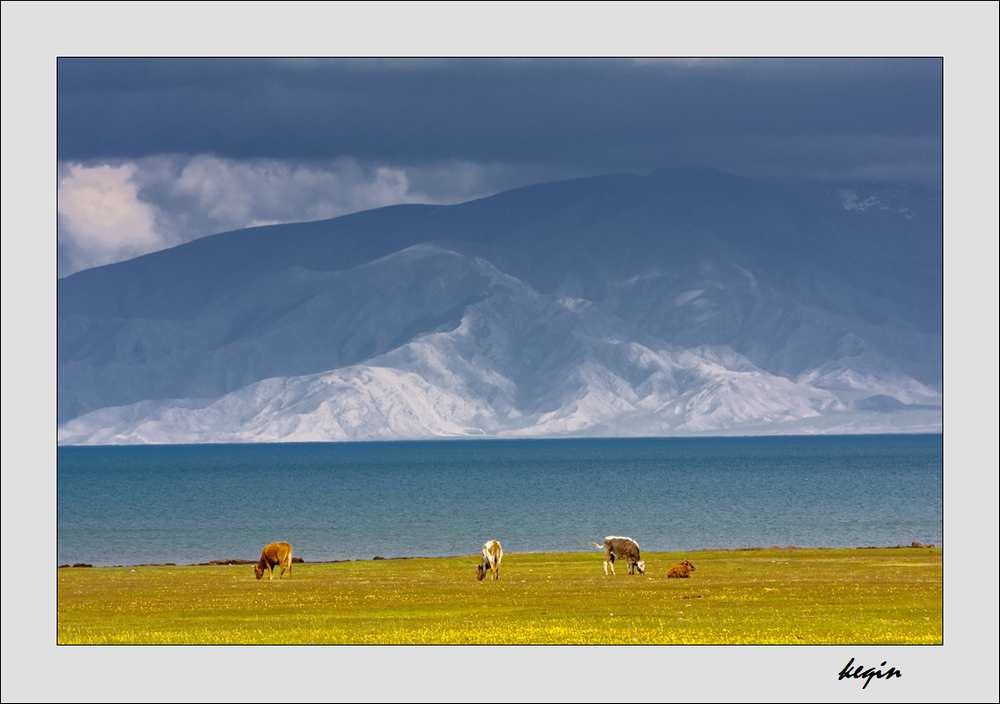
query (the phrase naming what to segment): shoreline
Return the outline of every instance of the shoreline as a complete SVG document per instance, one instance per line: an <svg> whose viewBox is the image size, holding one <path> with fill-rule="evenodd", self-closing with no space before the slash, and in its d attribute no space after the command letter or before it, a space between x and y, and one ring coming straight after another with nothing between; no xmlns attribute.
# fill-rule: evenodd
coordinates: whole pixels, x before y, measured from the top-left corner
<svg viewBox="0 0 1000 704"><path fill-rule="evenodd" d="M938 549L935 544L925 544L914 541L909 545L898 544L889 546L865 546L841 548L820 547L816 548L793 546L748 547L744 548L703 548L687 551L668 551L671 552L712 553L727 552L749 552L771 550L796 551L803 550L864 550L887 549ZM163 567L167 566L184 567L209 566L256 565L260 559L249 560L240 558L229 558L182 565L170 562L162 563L143 563L128 565L118 565L104 566L105 569L147 567ZM392 557L375 556L370 559L355 559L307 561L299 557L293 557L292 561L294 565L305 564L333 564L357 562L424 559L455 559L471 557L478 557L480 553L470 553L466 555L438 556L436 557L422 556ZM504 553L509 555L528 554L563 554L575 551L527 551ZM90 568L95 569L94 565L84 563L58 565L56 569ZM584 550L580 552L599 554L597 550L591 551Z"/></svg>

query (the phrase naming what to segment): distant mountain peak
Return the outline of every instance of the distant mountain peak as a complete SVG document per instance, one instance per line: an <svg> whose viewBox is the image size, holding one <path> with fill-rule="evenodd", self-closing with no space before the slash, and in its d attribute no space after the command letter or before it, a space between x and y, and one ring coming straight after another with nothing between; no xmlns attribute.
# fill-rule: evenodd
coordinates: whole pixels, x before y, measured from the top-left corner
<svg viewBox="0 0 1000 704"><path fill-rule="evenodd" d="M902 185L774 184L708 170L660 170L648 176L608 176L530 187L459 205L387 208L331 220L226 233L123 263L78 273L59 281L59 437L61 443L228 442L490 436L748 434L941 431L941 229L939 193Z"/></svg>

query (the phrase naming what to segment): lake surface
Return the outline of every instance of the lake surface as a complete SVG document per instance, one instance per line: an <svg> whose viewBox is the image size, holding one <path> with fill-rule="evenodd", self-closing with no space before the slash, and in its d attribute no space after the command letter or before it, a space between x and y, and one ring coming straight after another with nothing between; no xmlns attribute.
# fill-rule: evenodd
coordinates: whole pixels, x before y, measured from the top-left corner
<svg viewBox="0 0 1000 704"><path fill-rule="evenodd" d="M702 548L887 546L914 542L943 544L943 444L941 435L740 438L511 440L101 447L58 448L58 564L86 563L101 566L165 563L188 564L231 558L257 559L264 544L286 539L306 562L380 557L447 556L477 553L486 539L499 539L506 552L594 550L588 542L601 543L606 535L628 535L646 551L688 551Z"/></svg>

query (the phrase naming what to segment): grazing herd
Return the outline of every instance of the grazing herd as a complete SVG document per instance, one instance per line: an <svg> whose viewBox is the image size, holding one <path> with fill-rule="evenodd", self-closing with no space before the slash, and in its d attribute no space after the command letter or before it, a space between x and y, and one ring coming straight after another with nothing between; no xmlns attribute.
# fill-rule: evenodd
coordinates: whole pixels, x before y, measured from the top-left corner
<svg viewBox="0 0 1000 704"><path fill-rule="evenodd" d="M645 562L641 558L638 544L631 537L607 536L602 546L593 542L589 544L604 550L604 571L607 576L609 564L611 568L611 574L615 575L614 563L618 559L625 559L628 574L645 574ZM266 568L269 574L269 580L273 578L273 568L280 567L279 580L287 567L290 577L292 569L292 546L286 542L278 542L264 546L259 563L254 568L255 577L260 580ZM489 540L482 547L482 562L477 565L477 580L483 581L487 572L491 572L491 581L499 579L499 571L503 556L503 549L497 540ZM685 559L681 563L672 565L667 574L667 578L690 578L690 572L696 569L689 560Z"/></svg>

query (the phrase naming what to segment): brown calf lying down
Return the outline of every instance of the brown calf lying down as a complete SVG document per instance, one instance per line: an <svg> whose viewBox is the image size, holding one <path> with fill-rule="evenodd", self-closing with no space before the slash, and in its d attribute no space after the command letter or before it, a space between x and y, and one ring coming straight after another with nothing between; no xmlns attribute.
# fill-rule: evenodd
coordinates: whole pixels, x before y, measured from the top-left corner
<svg viewBox="0 0 1000 704"><path fill-rule="evenodd" d="M667 574L667 578L690 578L690 572L695 570L695 568L689 560L685 559L679 564L672 565Z"/></svg>
<svg viewBox="0 0 1000 704"><path fill-rule="evenodd" d="M607 576L609 563L612 575L615 575L614 566L615 559L624 558L627 563L628 573L633 575L636 568L640 574L644 574L645 562L640 559L639 547L633 539L626 537L609 536L605 538L603 548L605 553L604 570ZM598 548L602 546L592 542L590 544Z"/></svg>
<svg viewBox="0 0 1000 704"><path fill-rule="evenodd" d="M279 579L283 576L286 566L291 576L292 564L292 546L286 542L278 542L267 545L263 549L259 563L254 568L255 577L259 580L262 576L265 569L267 569L269 574L269 580L273 578L273 568L280 565Z"/></svg>
<svg viewBox="0 0 1000 704"><path fill-rule="evenodd" d="M503 556L503 552L500 543L495 540L485 542L482 551L482 563L477 566L477 579L481 582L484 578L487 570L492 570L491 581L497 579L499 575L499 568Z"/></svg>

